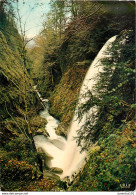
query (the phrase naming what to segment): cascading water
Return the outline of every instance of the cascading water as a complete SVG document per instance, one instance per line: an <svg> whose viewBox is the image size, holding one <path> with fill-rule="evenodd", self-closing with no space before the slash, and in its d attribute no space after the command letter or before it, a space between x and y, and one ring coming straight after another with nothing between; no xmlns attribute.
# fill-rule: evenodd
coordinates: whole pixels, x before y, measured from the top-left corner
<svg viewBox="0 0 136 195"><path fill-rule="evenodd" d="M61 180L67 176L71 177L74 172L77 172L81 167L87 154L87 152L82 152L81 154L81 147L78 146L75 138L73 137L77 137L77 130L79 130L85 122L88 115L94 115L94 113L97 113L98 108L95 106L90 109L89 112L84 114L81 121L80 122L77 116L78 105L85 103L88 99L88 97L83 98L83 95L89 90L94 95L95 93L93 89L97 81L97 75L101 72L103 72L103 68L101 65L101 60L106 57L109 57L110 55L111 54L107 55L106 52L111 45L115 40L117 36L113 36L115 37L110 38L102 48L93 62L90 67L87 73L81 88L79 96L79 101L70 127L69 134L67 140L64 138L55 134L55 128L58 126L59 122L50 115L49 115L47 107L42 113L41 111L41 117L42 117L46 118L47 122L48 122L45 128L48 132L50 136L50 137L47 138L41 135L35 136L34 138L36 147L41 147L46 153L50 154L53 158L50 162L49 166L52 167L58 167L62 169L63 171L62 175L60 175ZM95 120L93 125L94 125L96 121Z"/></svg>
<svg viewBox="0 0 136 195"><path fill-rule="evenodd" d="M88 90L91 91L92 95L94 95L93 89L95 85L97 82L97 75L101 72L103 72L103 67L101 66L100 65L102 59L106 57L108 57L111 55L107 55L106 52L113 42L115 41L116 37L115 35L114 37L110 38L102 48L91 65L87 73L82 85L79 96L79 101L76 109L75 114L72 121L70 129L70 133L69 133L66 147L64 156L63 169L63 175L60 177L70 176L77 170L81 167L83 162L85 158L87 153L85 152L80 153L81 149L81 148L77 146L76 140L73 140L73 137L77 137L77 130L78 130L84 125L88 115L93 115L97 113L97 107L95 106L90 109L89 112L84 114L81 121L80 122L77 115L78 105L84 104L87 101L89 97L85 96L83 99L84 94L86 94ZM94 123L95 125L95 120Z"/></svg>
<svg viewBox="0 0 136 195"><path fill-rule="evenodd" d="M34 141L35 141L36 148L41 148L46 152L44 153L49 154L50 157L52 157L50 161L48 161L48 166L51 167L60 167L61 169L60 163L61 165L61 158L64 154L64 149L66 144L66 140L64 137L60 136L58 136L55 132L55 128L57 128L59 123L59 121L50 115L48 111L49 107L48 100L46 99L42 99L40 94L38 93L39 98L41 98L45 109L40 114L41 117L46 119L47 120L47 124L45 127L46 131L49 133L49 137L45 137L44 135L38 135L34 137ZM36 89L36 86L35 87Z"/></svg>

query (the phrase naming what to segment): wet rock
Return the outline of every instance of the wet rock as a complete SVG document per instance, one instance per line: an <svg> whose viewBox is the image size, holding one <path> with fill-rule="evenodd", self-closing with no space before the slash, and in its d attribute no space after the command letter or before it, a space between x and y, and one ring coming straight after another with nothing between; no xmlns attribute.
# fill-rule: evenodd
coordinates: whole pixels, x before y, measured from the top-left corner
<svg viewBox="0 0 136 195"><path fill-rule="evenodd" d="M53 167L49 169L51 170L49 171L60 174L64 172L63 171L61 168L55 167Z"/></svg>
<svg viewBox="0 0 136 195"><path fill-rule="evenodd" d="M43 178L47 178L51 179L60 180L60 177L59 176L55 174L50 172L51 171L45 170L43 172Z"/></svg>
<svg viewBox="0 0 136 195"><path fill-rule="evenodd" d="M53 157L42 149L43 148L39 147L37 148L37 152L41 154L47 158L50 159L54 158Z"/></svg>
<svg viewBox="0 0 136 195"><path fill-rule="evenodd" d="M44 169L49 169L51 160L53 157L47 153L45 153L45 151L40 147L38 148L37 149L37 156L39 164L40 170L41 171L43 172Z"/></svg>

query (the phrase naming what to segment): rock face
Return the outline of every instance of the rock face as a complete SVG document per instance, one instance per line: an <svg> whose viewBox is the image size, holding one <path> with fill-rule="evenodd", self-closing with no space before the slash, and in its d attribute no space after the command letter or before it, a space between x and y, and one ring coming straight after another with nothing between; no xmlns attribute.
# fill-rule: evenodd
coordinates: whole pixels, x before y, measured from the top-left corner
<svg viewBox="0 0 136 195"><path fill-rule="evenodd" d="M19 34L17 33L18 31L14 29L16 27L13 27L15 35L13 39L12 33L9 33L8 37L3 35L7 32L3 29L3 34L1 31L0 34L0 89L0 120L2 125L1 128L1 143L4 145L10 141L11 141L11 137L14 138L20 134L25 134L25 132L29 131L28 134L30 134L33 132L33 128L31 124L32 118L37 117L37 115L41 109L40 102L37 96L32 87L33 83L29 76L25 65L24 64L24 60L26 61L29 59L23 57L23 54L20 55L20 51L22 51L23 45ZM30 121L26 121L25 117L23 117L27 115ZM28 122L32 129L27 128ZM26 111L25 102L29 111L29 112ZM19 43L16 45L17 41ZM11 38L11 42L9 41Z"/></svg>

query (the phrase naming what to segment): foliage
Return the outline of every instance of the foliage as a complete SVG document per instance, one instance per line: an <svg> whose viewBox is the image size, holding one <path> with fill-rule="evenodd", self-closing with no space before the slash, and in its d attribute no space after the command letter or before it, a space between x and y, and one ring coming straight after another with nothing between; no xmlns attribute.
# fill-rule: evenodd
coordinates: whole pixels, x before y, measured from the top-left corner
<svg viewBox="0 0 136 195"><path fill-rule="evenodd" d="M132 31L127 32L123 31L113 46L110 52L112 53L112 57L106 58L102 60L101 65L103 67L104 71L97 76L97 84L93 90L96 92L95 95L90 95L90 99L84 104L79 106L79 117L82 118L83 114L88 111L92 106L96 105L98 108L97 120L96 124L92 126L90 121L94 119L89 117L88 115L88 119L84 126L79 130L79 145L81 139L87 139L86 148L88 147L94 137L92 135L94 130L96 132L95 139L98 139L98 135L100 137L106 136L114 132L114 128L115 129L122 124L122 120L128 120L128 121L134 117L134 109L131 108L131 104L134 104L134 84L135 74L134 67L135 69L134 60L135 59L134 52L134 32ZM127 43L122 43L125 41ZM88 94L84 94L85 96Z"/></svg>
<svg viewBox="0 0 136 195"><path fill-rule="evenodd" d="M3 178L5 175L6 179L11 180L11 179L13 180L24 179L29 176L31 179L32 175L32 166L31 166L25 163L27 162L23 161L20 162L16 160L11 160L6 164L5 165L5 166L2 171L3 172L3 176L2 174Z"/></svg>
<svg viewBox="0 0 136 195"><path fill-rule="evenodd" d="M32 179L36 173L36 169L34 165L34 164L36 160L36 152L35 154L33 150L32 152L33 147L31 141L30 143L30 139L27 139L23 136L21 135L17 138L15 138L11 141L6 144L5 147L2 148L0 162L1 160L1 170L2 168L1 175L2 185L4 190L9 190L14 189L14 182L23 181L28 181ZM8 179L9 183L7 181Z"/></svg>
<svg viewBox="0 0 136 195"><path fill-rule="evenodd" d="M97 146L91 147L90 146L89 155L89 160L86 165L80 177L79 181L77 181L77 183L72 186L71 191L126 191L126 190L130 191L135 189L135 151L136 145L134 137L135 122L132 120L133 121L123 123L121 126L114 131L114 134L111 134L106 137L101 137L98 141L98 142ZM128 186L127 188L123 187L123 184Z"/></svg>

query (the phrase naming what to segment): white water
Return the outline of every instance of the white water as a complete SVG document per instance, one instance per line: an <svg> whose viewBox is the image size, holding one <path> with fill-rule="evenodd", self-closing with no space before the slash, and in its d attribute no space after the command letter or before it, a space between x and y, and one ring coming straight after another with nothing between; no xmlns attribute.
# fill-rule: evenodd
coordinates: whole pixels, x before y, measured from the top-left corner
<svg viewBox="0 0 136 195"><path fill-rule="evenodd" d="M83 99L84 94L86 94L89 89L92 93L94 96L95 92L93 90L95 85L97 81L97 75L101 72L103 72L103 67L101 66L100 65L101 62L99 61L106 57L108 57L110 56L106 54L107 49L110 47L111 43L115 41L116 37L115 35L114 37L110 38L102 48L91 65L86 75L81 88L79 96L79 101L76 109L75 114L72 121L70 129L70 133L69 133L66 147L65 151L63 167L64 172L63 173L62 177L69 176L70 176L76 171L74 170L78 171L82 165L87 153L86 152L80 153L81 148L77 146L76 140L73 140L74 135L76 138L77 134L77 130L79 130L84 124L86 120L88 115L92 115L97 114L97 107L95 106L90 109L89 112L84 114L82 119L80 122L77 118L77 113L78 105L85 103L88 99L90 97L84 97ZM95 124L95 120L94 122L93 126Z"/></svg>
<svg viewBox="0 0 136 195"><path fill-rule="evenodd" d="M70 129L67 141L63 137L56 135L55 130L59 123L59 121L58 121L51 116L48 112L48 108L47 108L42 112L41 113L41 117L46 118L47 122L46 129L50 135L49 139L44 137L45 136L35 136L34 138L36 146L36 147L40 147L46 152L52 156L53 158L50 163L50 167L58 167L63 169L63 174L59 176L63 179L67 176L72 176L76 170L77 173L79 168L80 169L82 165L87 154L86 152L80 152L81 148L77 145L76 140L73 138L77 136L77 130L79 130L85 122L88 115L98 114L97 113L98 108L95 106L90 109L88 113L84 114L82 119L80 122L77 118L77 113L78 105L77 107L70 128ZM93 62L90 67L87 73L80 91L79 100L78 104L80 104L85 103L88 99L88 97L83 98L83 95L89 90L91 91L94 96L95 93L93 89L97 81L97 75L101 72L103 72L103 67L99 65L101 64L100 60L106 57L111 57L105 53L107 50L111 45L111 43L115 41L116 37L115 35L114 37L110 38L102 48ZM94 125L96 121L94 121L92 125Z"/></svg>
<svg viewBox="0 0 136 195"><path fill-rule="evenodd" d="M40 113L40 115L41 117L46 119L47 121L47 125L45 127L46 131L48 132L50 136L48 137L46 137L42 135L38 135L34 137L34 141L35 141L36 148L41 147L45 152L45 153L49 154L52 158L49 164L49 167L60 167L61 169L61 160L60 160L64 154L64 150L66 143L66 139L64 137L60 136L58 136L55 132L55 128L57 128L59 123L59 121L52 117L48 112L48 101L46 99L42 102L45 102L45 110ZM47 105L47 109L46 107Z"/></svg>

